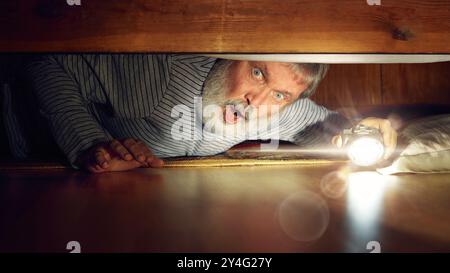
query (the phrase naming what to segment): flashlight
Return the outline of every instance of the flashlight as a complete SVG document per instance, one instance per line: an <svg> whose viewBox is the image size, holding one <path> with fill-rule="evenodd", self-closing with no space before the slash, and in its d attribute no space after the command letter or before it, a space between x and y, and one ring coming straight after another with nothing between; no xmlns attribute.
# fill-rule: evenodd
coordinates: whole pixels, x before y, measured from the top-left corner
<svg viewBox="0 0 450 273"><path fill-rule="evenodd" d="M343 145L347 150L347 154L350 160L355 164L361 166L368 166L376 164L380 161L384 154L384 147L381 133L378 129L362 125L358 125L354 127L349 129L344 129L341 135L342 137Z"/></svg>

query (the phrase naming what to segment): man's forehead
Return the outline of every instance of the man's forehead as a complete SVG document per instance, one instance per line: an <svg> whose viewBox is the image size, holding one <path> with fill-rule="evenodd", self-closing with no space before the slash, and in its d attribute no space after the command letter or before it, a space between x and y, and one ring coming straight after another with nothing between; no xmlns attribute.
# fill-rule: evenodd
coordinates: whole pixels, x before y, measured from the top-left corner
<svg viewBox="0 0 450 273"><path fill-rule="evenodd" d="M279 89L283 89L292 93L295 95L300 92L304 88L307 83L305 77L301 71L296 71L290 66L293 64L282 62L261 62L260 65L264 66L270 83L277 85Z"/></svg>
<svg viewBox="0 0 450 273"><path fill-rule="evenodd" d="M293 64L292 63L284 62L253 62L253 63L263 67L268 70L269 74L269 76L286 79L292 80L296 82L301 85L305 83L305 79L304 75L301 70L297 70L297 71L292 68Z"/></svg>

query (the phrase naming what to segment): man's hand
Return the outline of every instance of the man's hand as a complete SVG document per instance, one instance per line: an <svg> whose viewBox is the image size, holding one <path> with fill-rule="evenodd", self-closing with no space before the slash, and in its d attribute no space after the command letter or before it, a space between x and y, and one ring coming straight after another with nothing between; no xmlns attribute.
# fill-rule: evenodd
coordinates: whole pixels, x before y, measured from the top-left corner
<svg viewBox="0 0 450 273"><path fill-rule="evenodd" d="M153 155L149 148L141 140L137 140L130 138L120 141L115 139L109 142L103 142L95 145L83 153L77 160L77 165L91 172L96 173L115 171L123 171L141 167L159 167L163 165L163 161Z"/></svg>
<svg viewBox="0 0 450 273"><path fill-rule="evenodd" d="M383 141L385 149L384 159L387 159L392 155L396 148L397 142L397 134L396 130L392 127L391 122L387 119L383 119L370 117L362 120L357 124L359 124L379 129L383 137ZM342 139L340 135L333 136L332 143L338 147L342 147Z"/></svg>

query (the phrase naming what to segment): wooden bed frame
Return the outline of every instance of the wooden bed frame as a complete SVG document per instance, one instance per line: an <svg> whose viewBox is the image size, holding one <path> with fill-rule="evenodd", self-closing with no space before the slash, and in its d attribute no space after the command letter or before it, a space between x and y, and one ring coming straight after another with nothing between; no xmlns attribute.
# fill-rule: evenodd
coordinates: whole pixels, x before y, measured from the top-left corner
<svg viewBox="0 0 450 273"><path fill-rule="evenodd" d="M326 1L308 0L291 0L279 1L267 0L245 1L221 0L172 0L94 1L80 0L80 5L68 5L77 1L53 0L2 0L0 4L0 52L148 52L255 53L450 53L450 0L381 0L377 1L355 0ZM381 5L369 5L378 1Z"/></svg>

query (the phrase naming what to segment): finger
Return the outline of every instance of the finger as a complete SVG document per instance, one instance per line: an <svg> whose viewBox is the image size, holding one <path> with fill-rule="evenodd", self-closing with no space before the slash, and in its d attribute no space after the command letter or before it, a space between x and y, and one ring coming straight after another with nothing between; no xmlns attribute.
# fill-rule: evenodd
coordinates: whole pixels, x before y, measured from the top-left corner
<svg viewBox="0 0 450 273"><path fill-rule="evenodd" d="M164 161L156 157L155 156L151 162L150 161L150 166L154 168L158 168L163 166L164 165Z"/></svg>
<svg viewBox="0 0 450 273"><path fill-rule="evenodd" d="M105 152L105 157L108 162L112 161L111 160L111 156L107 149L104 149L106 153Z"/></svg>
<svg viewBox="0 0 450 273"><path fill-rule="evenodd" d="M92 173L101 173L107 171L101 167L97 164L96 165L92 165L88 167L88 171Z"/></svg>
<svg viewBox="0 0 450 273"><path fill-rule="evenodd" d="M383 136L384 145L386 150L385 152L384 159L388 159L395 149L396 143L396 133L394 129L392 128L390 123L388 120L384 120L380 125L380 130Z"/></svg>
<svg viewBox="0 0 450 273"><path fill-rule="evenodd" d="M338 147L339 148L343 147L342 146L342 137L339 135L337 135L333 137L332 140L332 144Z"/></svg>
<svg viewBox="0 0 450 273"><path fill-rule="evenodd" d="M95 167L95 168L98 172L102 172L106 171L106 168L104 168L97 164Z"/></svg>
<svg viewBox="0 0 450 273"><path fill-rule="evenodd" d="M134 160L130 161L133 163L129 165L133 168L143 167L142 166L144 165L138 161Z"/></svg>
<svg viewBox="0 0 450 273"><path fill-rule="evenodd" d="M393 153L395 152L397 144L397 132L394 130L392 130L391 135L390 144L385 155L385 159L387 159L392 156Z"/></svg>
<svg viewBox="0 0 450 273"><path fill-rule="evenodd" d="M164 164L163 160L160 159L155 156L144 142L140 140L138 140L137 143L140 147L144 154L146 158L145 161L146 165L144 166L149 167L157 168L163 166Z"/></svg>
<svg viewBox="0 0 450 273"><path fill-rule="evenodd" d="M88 166L87 169L89 172L93 173L97 173L98 172L96 168L92 166Z"/></svg>
<svg viewBox="0 0 450 273"><path fill-rule="evenodd" d="M145 157L145 167L152 167L157 168L163 166L164 162L160 159L155 156L148 147L142 140L138 140L137 139L136 144L143 153Z"/></svg>
<svg viewBox="0 0 450 273"><path fill-rule="evenodd" d="M386 124L390 124L389 120L385 119L370 117L369 117L362 120L357 124L360 124L369 127L375 128L381 131Z"/></svg>
<svg viewBox="0 0 450 273"><path fill-rule="evenodd" d="M138 140L136 143L136 144L143 153L145 157L145 159L144 159L147 166L148 167L150 163L154 160L155 157L152 152L148 147L142 140Z"/></svg>
<svg viewBox="0 0 450 273"><path fill-rule="evenodd" d="M115 168L111 169L111 171L124 171L131 170L137 168L142 167L142 163L139 162L133 159L129 161L123 161L122 159L122 163L118 164Z"/></svg>
<svg viewBox="0 0 450 273"><path fill-rule="evenodd" d="M100 147L95 150L95 163L97 164L102 168L108 168L109 164L110 157L108 152L102 147Z"/></svg>
<svg viewBox="0 0 450 273"><path fill-rule="evenodd" d="M112 140L110 144L111 149L117 153L122 159L127 160L127 161L132 160L133 157L124 145L117 140Z"/></svg>
<svg viewBox="0 0 450 273"><path fill-rule="evenodd" d="M141 145L137 144L139 143L134 140L135 139L129 138L123 142L125 146L131 153L135 159L141 163L145 163L145 160L146 158L143 153Z"/></svg>

